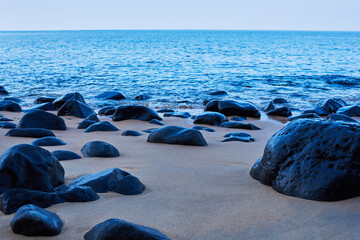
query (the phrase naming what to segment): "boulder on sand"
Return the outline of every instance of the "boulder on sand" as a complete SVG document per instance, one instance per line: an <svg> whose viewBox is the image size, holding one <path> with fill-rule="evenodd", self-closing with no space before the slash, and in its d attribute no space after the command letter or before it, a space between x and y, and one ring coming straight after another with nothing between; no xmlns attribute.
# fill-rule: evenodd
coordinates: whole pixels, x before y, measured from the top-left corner
<svg viewBox="0 0 360 240"><path fill-rule="evenodd" d="M66 130L67 128L64 120L60 117L54 114L46 112L46 111L39 109L35 109L27 112L21 119L18 125L19 128L41 128L53 130Z"/></svg>
<svg viewBox="0 0 360 240"><path fill-rule="evenodd" d="M85 118L91 115L95 114L94 110L92 109L87 105L83 103L76 100L69 100L64 103L58 111L58 116L74 116L80 118Z"/></svg>
<svg viewBox="0 0 360 240"><path fill-rule="evenodd" d="M59 98L54 101L53 103L57 109L61 108L68 100L75 100L80 102L84 104L86 104L84 97L79 93L77 92L73 93L70 93L66 94Z"/></svg>
<svg viewBox="0 0 360 240"><path fill-rule="evenodd" d="M120 154L118 150L112 145L108 143L101 141L93 141L87 143L82 147L81 151L85 157L116 157L120 156Z"/></svg>
<svg viewBox="0 0 360 240"><path fill-rule="evenodd" d="M233 116L231 115L238 116L251 117L256 118L260 118L261 115L259 111L256 106L249 102L238 102L230 100L218 101L220 100L210 100L206 105L204 111L220 112L226 116Z"/></svg>
<svg viewBox="0 0 360 240"><path fill-rule="evenodd" d="M21 106L17 103L13 101L9 100L5 100L0 102L0 111L18 112L19 112L23 111L22 110Z"/></svg>
<svg viewBox="0 0 360 240"><path fill-rule="evenodd" d="M17 129L12 129L7 132L6 135L6 136L15 137L25 137L36 138L40 138L44 137L53 136L54 138L55 134L53 132L47 129L39 128L27 128L21 129L15 128Z"/></svg>
<svg viewBox="0 0 360 240"><path fill-rule="evenodd" d="M84 132L86 133L90 132L99 131L119 131L119 129L109 122L107 121L102 121L104 122L99 122L92 124L88 127L86 128Z"/></svg>
<svg viewBox="0 0 360 240"><path fill-rule="evenodd" d="M44 137L35 140L31 143L32 145L41 146L53 146L66 145L66 143L60 139L55 137Z"/></svg>
<svg viewBox="0 0 360 240"><path fill-rule="evenodd" d="M216 112L205 112L205 113L198 115L195 117L194 124L206 124L210 125L217 126L221 125L223 122L227 122L228 120L226 116L220 113Z"/></svg>
<svg viewBox="0 0 360 240"><path fill-rule="evenodd" d="M51 153L60 161L65 160L82 159L80 158L82 157L77 154L71 151L63 150L56 150L52 152Z"/></svg>
<svg viewBox="0 0 360 240"><path fill-rule="evenodd" d="M162 120L162 119L156 112L149 108L145 106L128 105L126 106L122 106L118 107L113 115L112 120L115 121L120 121L129 119L133 119L145 121L150 121L153 119Z"/></svg>

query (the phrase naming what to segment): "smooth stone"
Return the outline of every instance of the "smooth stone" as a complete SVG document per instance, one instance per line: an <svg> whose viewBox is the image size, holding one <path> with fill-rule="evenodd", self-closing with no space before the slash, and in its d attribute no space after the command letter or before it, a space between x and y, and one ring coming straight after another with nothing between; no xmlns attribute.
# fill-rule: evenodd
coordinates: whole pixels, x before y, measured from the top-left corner
<svg viewBox="0 0 360 240"><path fill-rule="evenodd" d="M2 86L0 86L0 95L9 95L8 91L6 91L6 89Z"/></svg>
<svg viewBox="0 0 360 240"><path fill-rule="evenodd" d="M57 99L53 97L39 97L33 102L37 104L46 103L50 102L51 103L55 101Z"/></svg>
<svg viewBox="0 0 360 240"><path fill-rule="evenodd" d="M268 105L265 107L264 112L268 112L275 109L276 107L273 101L270 101Z"/></svg>
<svg viewBox="0 0 360 240"><path fill-rule="evenodd" d="M6 135L6 136L15 137L23 137L38 138L54 136L56 135L51 131L47 129L39 128L27 128L21 129L15 128L17 129L12 129L7 132Z"/></svg>
<svg viewBox="0 0 360 240"><path fill-rule="evenodd" d="M162 126L165 125L164 123L156 119L153 119L148 123Z"/></svg>
<svg viewBox="0 0 360 240"><path fill-rule="evenodd" d="M238 138L234 141L242 141L246 142L255 141L255 139L250 134L243 132L231 132L233 133L229 133L223 136L227 138L231 138L233 137ZM233 141L231 140L226 140L229 141ZM224 141L227 139L223 140Z"/></svg>
<svg viewBox="0 0 360 240"><path fill-rule="evenodd" d="M233 137L229 137L221 141L221 142L225 142L238 141L245 142L249 142L251 141L247 138L232 136Z"/></svg>
<svg viewBox="0 0 360 240"><path fill-rule="evenodd" d="M6 100L12 101L18 103L20 103L24 101L20 99L15 97L7 97L3 99Z"/></svg>
<svg viewBox="0 0 360 240"><path fill-rule="evenodd" d="M122 135L123 136L141 136L142 134L140 132L132 130L127 130L123 132Z"/></svg>
<svg viewBox="0 0 360 240"><path fill-rule="evenodd" d="M86 157L116 157L120 156L120 154L118 150L112 145L108 143L101 141L91 141L93 142L89 142L84 145L81 150L82 154Z"/></svg>
<svg viewBox="0 0 360 240"><path fill-rule="evenodd" d="M14 233L19 234L26 236L54 236L59 235L61 231L63 226L63 222L61 220L55 213L50 212L32 204L28 204L18 209L13 219L11 220L10 225Z"/></svg>
<svg viewBox="0 0 360 240"><path fill-rule="evenodd" d="M290 108L286 107L279 107L281 108L276 108L271 110L267 112L267 115L274 116L288 117L292 115Z"/></svg>
<svg viewBox="0 0 360 240"><path fill-rule="evenodd" d="M91 114L93 115L89 115L86 119L85 117L85 120L95 121L96 122L100 122L100 120L97 115L98 114Z"/></svg>
<svg viewBox="0 0 360 240"><path fill-rule="evenodd" d="M91 115L95 114L94 110L92 109L87 105L76 100L70 100L66 102L65 102L58 111L58 116L74 116L80 118L85 118Z"/></svg>
<svg viewBox="0 0 360 240"><path fill-rule="evenodd" d="M210 132L215 132L215 130L211 128L200 126L195 126L191 128L197 130L202 130Z"/></svg>
<svg viewBox="0 0 360 240"><path fill-rule="evenodd" d="M229 94L225 91L217 91L210 93L210 95L215 96L223 95L227 95Z"/></svg>
<svg viewBox="0 0 360 240"><path fill-rule="evenodd" d="M134 224L120 219L110 219L98 224L85 234L84 237L85 240L108 240L112 239L131 240L171 240L166 235L155 229L139 225Z"/></svg>
<svg viewBox="0 0 360 240"><path fill-rule="evenodd" d="M99 131L119 131L119 129L109 122L108 121L104 121L102 122L98 122L91 125L83 131L86 132L84 133Z"/></svg>
<svg viewBox="0 0 360 240"><path fill-rule="evenodd" d="M275 98L271 100L273 101L272 102L275 104L284 104L289 103L288 100L287 100L283 98Z"/></svg>
<svg viewBox="0 0 360 240"><path fill-rule="evenodd" d="M156 112L161 113L172 113L176 111L172 109L170 109L164 108L166 109L161 109Z"/></svg>
<svg viewBox="0 0 360 240"><path fill-rule="evenodd" d="M332 114L328 116L327 115L327 119L334 121L341 121L351 123L357 123L359 122L346 115L340 114Z"/></svg>
<svg viewBox="0 0 360 240"><path fill-rule="evenodd" d="M142 131L144 132L147 133L150 133L155 130L160 129L158 128L152 128L148 129Z"/></svg>
<svg viewBox="0 0 360 240"><path fill-rule="evenodd" d="M13 129L17 127L17 125L13 123L7 122L1 122L0 120L0 128L7 129Z"/></svg>
<svg viewBox="0 0 360 240"><path fill-rule="evenodd" d="M19 112L23 111L22 110L21 106L17 103L13 101L9 100L5 100L0 102L0 111L18 112Z"/></svg>
<svg viewBox="0 0 360 240"><path fill-rule="evenodd" d="M162 119L156 112L149 108L145 106L129 105L125 106L123 106L117 107L115 112L113 115L112 120L115 121L120 121L124 120L133 119L145 121L151 121L152 119L156 119L161 121Z"/></svg>
<svg viewBox="0 0 360 240"><path fill-rule="evenodd" d="M96 96L95 98L97 98L109 100L122 100L126 98L124 95L119 92L113 91L108 91L103 93L102 93Z"/></svg>
<svg viewBox="0 0 360 240"><path fill-rule="evenodd" d="M307 199L322 201L337 201L360 196L360 190L359 186L360 178L359 169L360 161L359 157L360 147L360 126L356 124L318 119L298 119L300 120L290 122L279 131L273 135L266 145L263 156L255 163L249 174L255 179L266 185L272 186L274 190L286 195Z"/></svg>
<svg viewBox="0 0 360 240"><path fill-rule="evenodd" d="M8 121L6 122L11 121L15 121L13 119L5 118L2 116L0 116L0 122L3 122Z"/></svg>
<svg viewBox="0 0 360 240"><path fill-rule="evenodd" d="M63 202L85 202L94 201L98 199L99 199L99 197L97 193L90 187L86 186L82 186L66 185L64 184L56 189L56 195L60 198L61 198Z"/></svg>
<svg viewBox="0 0 360 240"><path fill-rule="evenodd" d="M37 109L41 109L47 111L55 111L56 109L54 104L53 103L49 103L49 102L47 103L43 103L35 106L27 110L27 111Z"/></svg>
<svg viewBox="0 0 360 240"><path fill-rule="evenodd" d="M240 116L249 117L260 118L261 115L259 111L256 106L251 103L247 102L238 102L230 100L219 101L217 100L210 100L206 105L204 111L220 112L226 116Z"/></svg>
<svg viewBox="0 0 360 240"><path fill-rule="evenodd" d="M231 117L230 120L235 121L243 121L248 119L245 117Z"/></svg>
<svg viewBox="0 0 360 240"><path fill-rule="evenodd" d="M196 116L196 117L194 121L194 124L206 124L210 125L217 126L221 125L223 122L227 122L228 120L226 116L220 113L216 112L206 112L204 113Z"/></svg>
<svg viewBox="0 0 360 240"><path fill-rule="evenodd" d="M345 106L347 107L343 107L339 109L338 110L336 113L345 115L349 117L360 117L360 106Z"/></svg>
<svg viewBox="0 0 360 240"><path fill-rule="evenodd" d="M51 152L59 161L66 160L81 159L81 156L71 151L65 150L56 150L52 152Z"/></svg>
<svg viewBox="0 0 360 240"><path fill-rule="evenodd" d="M200 131L194 129L190 129L177 126L167 126L151 131L147 139L148 142L157 143L177 144L184 145L205 146L208 144L207 143Z"/></svg>
<svg viewBox="0 0 360 240"><path fill-rule="evenodd" d="M172 113L166 113L162 116L167 117L174 117L185 118L183 119L191 117L191 114L187 112L174 112Z"/></svg>
<svg viewBox="0 0 360 240"><path fill-rule="evenodd" d="M146 93L143 93L135 97L136 100L147 100L151 98L151 96L150 95Z"/></svg>
<svg viewBox="0 0 360 240"><path fill-rule="evenodd" d="M251 130L260 130L262 129L258 127L253 124L249 123L235 122L225 122L221 124L220 127L229 128L231 128L246 129Z"/></svg>
<svg viewBox="0 0 360 240"><path fill-rule="evenodd" d="M328 99L317 104L315 108L311 110L304 111L303 113L315 113L319 115L320 116L326 116L332 113L336 113L338 110L339 109L346 106L347 105L343 100L336 98L330 98L332 99Z"/></svg>
<svg viewBox="0 0 360 240"><path fill-rule="evenodd" d="M80 129L85 129L92 125L96 123L96 121L88 120L84 119L86 120L84 120L79 123L77 128Z"/></svg>
<svg viewBox="0 0 360 240"><path fill-rule="evenodd" d="M55 137L44 137L35 140L31 143L32 145L41 146L53 146L66 145L66 143L60 139Z"/></svg>
<svg viewBox="0 0 360 240"><path fill-rule="evenodd" d="M297 115L299 116L292 117L287 120L292 121L299 119L303 119L316 118L321 118L320 116L315 113L304 113L306 114Z"/></svg>
<svg viewBox="0 0 360 240"><path fill-rule="evenodd" d="M70 184L78 186L88 186L92 188L95 192L100 193L104 193L109 191L114 192L121 194L128 195L135 195L140 194L145 190L145 185L141 183L139 179L129 173L122 170L118 168L111 168L106 170L92 174L85 175L73 180Z"/></svg>
<svg viewBox="0 0 360 240"><path fill-rule="evenodd" d="M0 194L10 189L17 188L22 188L43 191L48 192L53 191L55 187L64 184L64 170L57 158L54 157L50 152L43 148L37 146L26 144L20 144L12 147L4 152L0 159Z"/></svg>
<svg viewBox="0 0 360 240"><path fill-rule="evenodd" d="M98 112L99 115L104 115L107 110L109 110L113 109L115 113L115 109L117 108L110 106L107 107L101 108Z"/></svg>
<svg viewBox="0 0 360 240"><path fill-rule="evenodd" d="M56 109L60 109L67 101L71 100L75 100L84 104L86 104L84 97L79 93L77 92L73 93L70 93L66 94L59 98L54 101L53 102L54 106L55 104Z"/></svg>
<svg viewBox="0 0 360 240"><path fill-rule="evenodd" d="M109 109L105 111L104 115L107 116L111 116L115 113L116 109Z"/></svg>
<svg viewBox="0 0 360 240"><path fill-rule="evenodd" d="M42 128L52 130L66 130L67 128L64 120L60 117L54 114L39 109L35 109L27 112L21 119L18 125L19 128Z"/></svg>

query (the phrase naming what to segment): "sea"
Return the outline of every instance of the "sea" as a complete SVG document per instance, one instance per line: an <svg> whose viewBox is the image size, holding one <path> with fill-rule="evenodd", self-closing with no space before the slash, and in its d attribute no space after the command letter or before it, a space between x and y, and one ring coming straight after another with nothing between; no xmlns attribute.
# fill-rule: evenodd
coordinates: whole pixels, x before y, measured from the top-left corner
<svg viewBox="0 0 360 240"><path fill-rule="evenodd" d="M23 105L32 106L38 96L52 96L57 97L70 92L80 92L89 104L96 108L112 105L141 104L156 108L174 108L193 109L202 108L204 100L215 99L230 99L238 101L249 101L263 109L271 99L280 97L288 100L293 108L303 110L312 108L317 102L334 97L341 98L349 104L360 104L360 32L276 31L235 31L175 30L116 30L98 31L0 31L0 85L5 87L13 97L21 98L25 101ZM125 101L105 101L94 97L104 91L118 91L127 97ZM141 102L134 99L140 93L148 93L152 98ZM227 91L226 95L214 96L210 94L217 91Z"/></svg>

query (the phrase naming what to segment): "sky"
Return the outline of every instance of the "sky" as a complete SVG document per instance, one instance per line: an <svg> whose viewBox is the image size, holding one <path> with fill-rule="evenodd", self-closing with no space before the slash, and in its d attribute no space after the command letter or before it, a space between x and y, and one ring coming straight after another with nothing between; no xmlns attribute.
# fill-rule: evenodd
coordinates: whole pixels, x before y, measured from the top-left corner
<svg viewBox="0 0 360 240"><path fill-rule="evenodd" d="M194 29L259 30L313 30L336 31L360 31L360 0L0 0L0 30L77 30L100 29Z"/></svg>

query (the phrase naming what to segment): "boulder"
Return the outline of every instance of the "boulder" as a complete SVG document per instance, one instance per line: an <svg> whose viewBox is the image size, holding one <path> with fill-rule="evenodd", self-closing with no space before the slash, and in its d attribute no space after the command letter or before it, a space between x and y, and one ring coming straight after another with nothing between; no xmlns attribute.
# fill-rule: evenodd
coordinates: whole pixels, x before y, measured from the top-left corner
<svg viewBox="0 0 360 240"><path fill-rule="evenodd" d="M84 120L79 123L77 128L80 129L85 129L92 125L96 123L95 121L89 120L84 119Z"/></svg>
<svg viewBox="0 0 360 240"><path fill-rule="evenodd" d="M307 114L303 114L293 117L292 117L287 120L291 121L299 119L314 118L321 118L320 116L315 113L305 113Z"/></svg>
<svg viewBox="0 0 360 240"><path fill-rule="evenodd" d="M63 223L59 217L54 213L50 212L32 204L28 204L20 208L16 213L10 224L13 231L15 233L27 236L54 236L60 234L63 226Z"/></svg>
<svg viewBox="0 0 360 240"><path fill-rule="evenodd" d="M17 137L25 137L36 138L40 138L44 137L53 136L54 138L55 134L53 132L47 129L39 128L27 128L21 129L15 128L17 129L12 129L7 132L6 135L6 136Z"/></svg>
<svg viewBox="0 0 360 240"><path fill-rule="evenodd" d="M35 140L31 143L32 145L41 146L53 146L66 145L66 143L60 139L55 137L44 137Z"/></svg>
<svg viewBox="0 0 360 240"><path fill-rule="evenodd" d="M7 129L13 129L17 127L17 125L13 123L8 122L4 122L0 121L0 128Z"/></svg>
<svg viewBox="0 0 360 240"><path fill-rule="evenodd" d="M117 168L112 168L97 173L84 175L74 180L69 184L79 186L88 186L92 188L95 192L100 193L104 193L109 191L114 192L121 194L128 195L135 195L140 194L145 190L145 185L141 183L139 179L129 173Z"/></svg>
<svg viewBox="0 0 360 240"><path fill-rule="evenodd" d="M109 122L108 121L104 121L102 122L98 122L93 124L86 128L84 132L86 133L90 132L99 131L119 131L119 129Z"/></svg>
<svg viewBox="0 0 360 240"><path fill-rule="evenodd" d="M291 111L289 107L279 107L281 108L276 108L268 111L267 114L268 115L273 116L288 117L292 115Z"/></svg>
<svg viewBox="0 0 360 240"><path fill-rule="evenodd" d="M196 126L192 127L192 129L199 130L203 130L209 132L215 132L215 130L211 128L200 126Z"/></svg>
<svg viewBox="0 0 360 240"><path fill-rule="evenodd" d="M104 115L107 116L111 116L115 113L116 109L114 108L115 109L111 108L113 109L109 109L105 111Z"/></svg>
<svg viewBox="0 0 360 240"><path fill-rule="evenodd" d="M342 114L347 116L350 117L360 117L360 106L347 106L345 107L339 108L337 112L338 114Z"/></svg>
<svg viewBox="0 0 360 240"><path fill-rule="evenodd" d="M288 100L287 100L283 98L275 98L271 101L275 104L284 104L289 103Z"/></svg>
<svg viewBox="0 0 360 240"><path fill-rule="evenodd" d="M118 150L112 145L108 143L101 141L93 141L87 143L82 147L81 151L85 157L116 157L120 156L120 154Z"/></svg>
<svg viewBox="0 0 360 240"><path fill-rule="evenodd" d="M85 118L91 115L95 114L95 112L87 105L83 103L76 100L69 100L64 103L58 111L58 116L74 116L80 118Z"/></svg>
<svg viewBox="0 0 360 240"><path fill-rule="evenodd" d="M162 233L155 229L139 225L134 224L120 219L109 219L99 224L98 224L85 234L84 237L85 240L106 240L111 239L132 240L171 240L166 235Z"/></svg>
<svg viewBox="0 0 360 240"><path fill-rule="evenodd" d="M206 112L204 113L196 116L196 117L194 121L194 124L206 124L210 125L217 126L221 125L223 122L227 122L228 120L226 116L220 113L216 112Z"/></svg>
<svg viewBox="0 0 360 240"><path fill-rule="evenodd" d="M2 86L0 86L0 95L9 95L8 91L6 91L6 89Z"/></svg>
<svg viewBox="0 0 360 240"><path fill-rule="evenodd" d="M207 144L206 140L205 140L200 131L194 129L190 129L177 126L167 126L151 131L147 139L148 142L157 143L178 144L183 145L206 146Z"/></svg>
<svg viewBox="0 0 360 240"><path fill-rule="evenodd" d="M357 123L359 122L354 119L345 115L341 114L332 114L328 116L327 115L327 119L334 121L341 121L351 123Z"/></svg>
<svg viewBox="0 0 360 240"><path fill-rule="evenodd" d="M13 101L7 100L5 100L0 102L0 111L18 112L19 112L23 111L22 110L21 106L17 103Z"/></svg>
<svg viewBox="0 0 360 240"><path fill-rule="evenodd" d="M225 135L226 139L225 139L221 142L235 141L239 141L246 142L255 141L255 140L250 134L243 132L233 132Z"/></svg>
<svg viewBox="0 0 360 240"><path fill-rule="evenodd" d="M221 124L220 127L229 128L245 129L252 130L260 130L262 129L258 127L253 124L249 123L235 122L225 122Z"/></svg>
<svg viewBox="0 0 360 240"><path fill-rule="evenodd" d="M86 104L84 97L79 93L77 92L73 93L70 93L66 94L59 98L54 101L53 104L55 105L56 109L60 109L68 100L75 100L84 104Z"/></svg>
<svg viewBox="0 0 360 240"><path fill-rule="evenodd" d="M102 108L98 111L99 116L100 115L104 115L107 110L113 110L115 113L116 108L111 106L106 107Z"/></svg>
<svg viewBox="0 0 360 240"><path fill-rule="evenodd" d="M142 131L144 132L147 133L150 133L155 130L160 129L158 128L152 128L148 129Z"/></svg>
<svg viewBox="0 0 360 240"><path fill-rule="evenodd" d="M86 119L85 117L85 120L95 121L96 122L100 122L99 118L98 118L97 114L91 114L93 115L89 115Z"/></svg>
<svg viewBox="0 0 360 240"><path fill-rule="evenodd" d="M59 161L48 151L40 147L27 144L19 144L21 145L16 145L4 152L0 159L0 194L10 189L17 188L22 188L47 192L53 191L54 188L64 183L64 170Z"/></svg>
<svg viewBox="0 0 360 240"><path fill-rule="evenodd" d="M272 186L276 191L288 195L301 198L322 201L336 201L350 198L360 196L360 190L359 186L360 178L359 170L360 160L359 156L360 148L360 126L356 124L316 119L300 119L289 123L274 135L268 142L265 148L263 156L255 163L249 174L255 179L266 185Z"/></svg>
<svg viewBox="0 0 360 240"><path fill-rule="evenodd" d="M71 151L63 150L56 150L52 152L51 152L59 161L66 160L81 159L81 156Z"/></svg>
<svg viewBox="0 0 360 240"><path fill-rule="evenodd" d="M31 108L26 111L37 109L39 109L47 111L55 111L56 109L54 104L49 102L45 103L42 103Z"/></svg>
<svg viewBox="0 0 360 240"><path fill-rule="evenodd" d="M135 97L136 100L147 100L151 98L151 96L150 95L146 93L143 93Z"/></svg>
<svg viewBox="0 0 360 240"><path fill-rule="evenodd" d="M230 100L219 101L217 100L210 100L206 105L204 111L208 111L219 112L225 115L226 116L240 116L249 117L260 118L261 115L259 111L256 106L251 103L247 102L238 102Z"/></svg>
<svg viewBox="0 0 360 240"><path fill-rule="evenodd" d="M183 119L191 117L191 114L187 112L173 112L171 113L166 113L162 116L167 117L174 117L185 118Z"/></svg>
<svg viewBox="0 0 360 240"><path fill-rule="evenodd" d="M124 95L119 92L113 91L109 91L102 93L96 96L95 98L110 100L122 100L126 98Z"/></svg>
<svg viewBox="0 0 360 240"><path fill-rule="evenodd" d="M39 97L33 102L37 104L45 103L49 103L49 102L51 103L55 101L57 99L53 97L48 97L44 96L46 97Z"/></svg>
<svg viewBox="0 0 360 240"><path fill-rule="evenodd" d="M164 123L156 119L153 119L148 123L153 124L160 125L161 126L166 125Z"/></svg>
<svg viewBox="0 0 360 240"><path fill-rule="evenodd" d="M328 99L317 104L315 108L311 110L304 111L304 113L315 113L321 116L326 116L332 113L336 113L338 110L339 109L346 106L347 105L343 100L336 98L330 98L332 99Z"/></svg>
<svg viewBox="0 0 360 240"><path fill-rule="evenodd" d="M20 99L15 97L5 97L4 100L8 100L18 103L20 103L24 101Z"/></svg>
<svg viewBox="0 0 360 240"><path fill-rule="evenodd" d="M27 112L21 119L18 125L19 128L41 128L53 130L66 130L67 128L65 122L62 118L55 115L56 114L49 113L43 110L39 109L35 109Z"/></svg>
<svg viewBox="0 0 360 240"><path fill-rule="evenodd" d="M133 119L145 121L150 121L153 119L162 120L162 119L156 112L149 108L145 106L128 105L126 106L121 106L117 108L112 118L113 121L120 121L129 119Z"/></svg>
<svg viewBox="0 0 360 240"><path fill-rule="evenodd" d="M132 130L127 130L123 132L122 135L125 136L141 136L142 134L140 132Z"/></svg>

